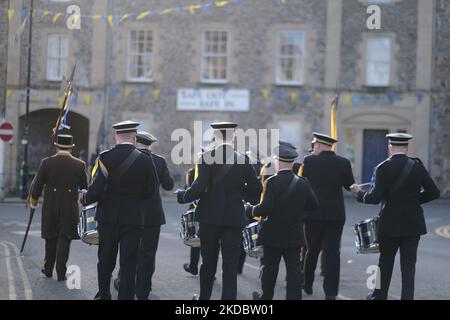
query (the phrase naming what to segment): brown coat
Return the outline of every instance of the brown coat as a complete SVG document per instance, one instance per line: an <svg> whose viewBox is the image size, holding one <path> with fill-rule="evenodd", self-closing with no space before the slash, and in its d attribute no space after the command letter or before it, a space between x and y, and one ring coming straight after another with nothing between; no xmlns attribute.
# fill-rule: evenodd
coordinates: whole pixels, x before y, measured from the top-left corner
<svg viewBox="0 0 450 320"><path fill-rule="evenodd" d="M41 228L42 238L47 239L53 238L60 234L72 239L78 239L77 226L79 219L78 194L78 189L87 189L87 182L86 167L84 162L74 157L69 153L60 151L56 155L42 160L39 170L33 182L31 191L32 203L36 203L44 188L44 200L43 204Z"/></svg>

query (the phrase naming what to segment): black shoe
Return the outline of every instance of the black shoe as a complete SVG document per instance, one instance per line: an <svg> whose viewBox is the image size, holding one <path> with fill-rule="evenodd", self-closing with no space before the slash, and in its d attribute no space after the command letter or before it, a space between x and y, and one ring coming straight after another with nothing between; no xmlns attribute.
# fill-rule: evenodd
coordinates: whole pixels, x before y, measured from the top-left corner
<svg viewBox="0 0 450 320"><path fill-rule="evenodd" d="M306 287L306 285L303 289L304 291L307 295L311 295L313 294L313 290L312 287Z"/></svg>
<svg viewBox="0 0 450 320"><path fill-rule="evenodd" d="M327 296L326 295L325 300L336 300L336 296Z"/></svg>
<svg viewBox="0 0 450 320"><path fill-rule="evenodd" d="M111 295L105 296L101 296L100 292L97 292L97 293L94 298L94 300L111 300Z"/></svg>
<svg viewBox="0 0 450 320"><path fill-rule="evenodd" d="M120 291L119 290L120 279L118 278L116 278L115 280L114 278L113 285L116 291Z"/></svg>
<svg viewBox="0 0 450 320"><path fill-rule="evenodd" d="M261 300L262 295L256 291L254 291L253 293L252 291L252 296L253 300Z"/></svg>
<svg viewBox="0 0 450 320"><path fill-rule="evenodd" d="M198 294L194 294L192 298L192 300L199 300L199 295Z"/></svg>
<svg viewBox="0 0 450 320"><path fill-rule="evenodd" d="M374 292L370 292L367 296L367 298L365 299L370 300L376 300L376 296Z"/></svg>
<svg viewBox="0 0 450 320"><path fill-rule="evenodd" d="M192 274L193 275L197 275L198 273L198 269L195 269L191 268L189 264L187 263L186 262L183 266L184 270L187 272Z"/></svg>
<svg viewBox="0 0 450 320"><path fill-rule="evenodd" d="M57 281L62 282L62 281L66 281L67 279L67 277L65 275L61 276L58 275Z"/></svg>
<svg viewBox="0 0 450 320"><path fill-rule="evenodd" d="M43 269L41 269L41 272L48 278L52 278L52 272L47 272Z"/></svg>

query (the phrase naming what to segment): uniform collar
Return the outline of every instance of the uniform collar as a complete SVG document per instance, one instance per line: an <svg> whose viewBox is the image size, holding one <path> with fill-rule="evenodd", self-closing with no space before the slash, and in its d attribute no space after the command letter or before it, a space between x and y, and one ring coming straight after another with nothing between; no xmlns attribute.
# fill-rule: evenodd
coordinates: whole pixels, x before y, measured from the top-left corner
<svg viewBox="0 0 450 320"><path fill-rule="evenodd" d="M400 152L396 153L395 153L390 156L390 158L394 157L395 156L406 156L406 153Z"/></svg>
<svg viewBox="0 0 450 320"><path fill-rule="evenodd" d="M58 150L56 154L58 156L72 156L70 151L64 150Z"/></svg>
<svg viewBox="0 0 450 320"><path fill-rule="evenodd" d="M334 151L330 150L326 150L322 151L319 155L334 155L335 153Z"/></svg>
<svg viewBox="0 0 450 320"><path fill-rule="evenodd" d="M288 174L293 174L293 171L289 169L281 169L283 170L279 170L278 169L277 174L283 174L281 175Z"/></svg>

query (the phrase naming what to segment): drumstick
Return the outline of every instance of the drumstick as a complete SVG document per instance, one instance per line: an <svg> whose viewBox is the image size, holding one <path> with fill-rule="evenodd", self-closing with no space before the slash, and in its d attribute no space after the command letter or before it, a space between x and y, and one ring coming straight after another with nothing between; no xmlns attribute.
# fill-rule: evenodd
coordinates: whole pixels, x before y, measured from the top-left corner
<svg viewBox="0 0 450 320"><path fill-rule="evenodd" d="M365 187L373 185L372 184L370 181L369 183L365 183L357 185L361 188L364 188Z"/></svg>

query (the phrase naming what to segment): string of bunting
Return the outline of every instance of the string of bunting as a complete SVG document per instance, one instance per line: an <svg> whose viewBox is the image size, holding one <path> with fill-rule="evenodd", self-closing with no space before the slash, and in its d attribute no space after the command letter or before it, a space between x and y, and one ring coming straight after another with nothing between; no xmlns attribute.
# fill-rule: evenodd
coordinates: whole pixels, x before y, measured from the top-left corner
<svg viewBox="0 0 450 320"><path fill-rule="evenodd" d="M247 0L222 0L220 1L212 1L201 4L197 4L185 5L177 7L168 7L160 9L148 10L132 13L124 13L111 15L97 14L85 14L81 13L79 16L81 20L89 20L95 22L103 22L112 27L116 26L127 20L132 21L139 21L165 15L171 14L188 13L192 15L204 12L206 12L212 8L224 8L231 5L236 5L244 3ZM52 21L52 24L64 22L73 14L59 11L43 10L38 8L33 10L32 17L42 18L46 18ZM21 17L23 26L27 21L26 17L29 16L29 8L24 8L17 12L15 9L8 9L7 14L9 20L13 19L18 13ZM282 6L286 4L287 0L274 0L277 5Z"/></svg>
<svg viewBox="0 0 450 320"><path fill-rule="evenodd" d="M342 105L391 105L397 102L401 102L413 98L420 104L428 94L434 100L445 99L450 101L450 93L426 92L394 92L380 94L358 93L359 92L349 93L341 93ZM284 100L294 104L300 104L304 106L313 101L318 101L326 91L322 89L314 90L303 90L259 88L246 88L254 96L259 96L267 101L272 98L278 101ZM154 101L158 101L162 97L177 96L177 90L169 87L158 89L123 87L113 87L111 90L111 96L115 98L125 97L126 98L134 96L143 97L148 96L152 97ZM81 101L83 105L89 106L93 103L101 103L105 94L102 92L78 94L78 89L74 89L74 93L71 98L70 102L70 106L75 106L81 95ZM62 104L61 97L52 97L48 96L48 91L43 93L35 89L31 89L30 94L32 101L49 104L55 103ZM27 92L23 89L19 90L7 89L6 94L7 99L16 99L19 101L25 101ZM225 92L230 89L224 88Z"/></svg>

